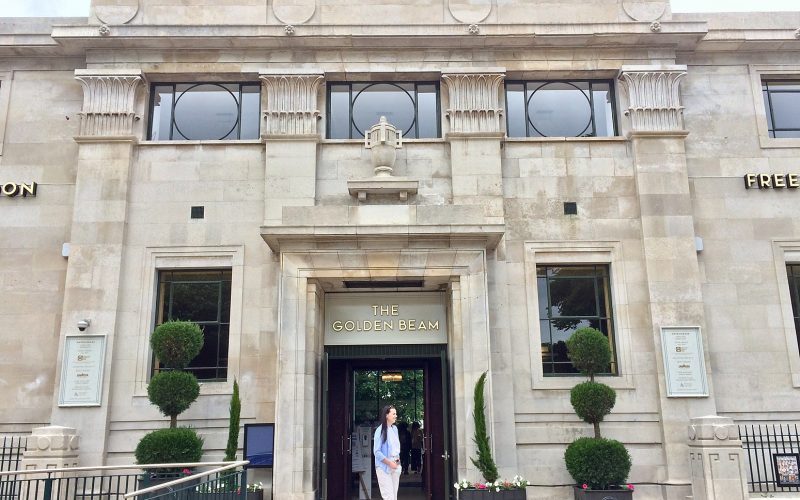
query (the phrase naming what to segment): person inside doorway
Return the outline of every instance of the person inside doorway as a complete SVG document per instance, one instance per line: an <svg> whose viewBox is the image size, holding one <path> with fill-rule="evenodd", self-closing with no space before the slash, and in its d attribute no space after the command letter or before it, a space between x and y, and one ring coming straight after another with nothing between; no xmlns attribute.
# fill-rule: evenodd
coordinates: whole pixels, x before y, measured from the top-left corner
<svg viewBox="0 0 800 500"><path fill-rule="evenodd" d="M400 477L402 470L400 458L401 447L397 427L394 425L397 419L397 412L394 406L388 405L383 407L379 416L381 424L376 429L373 442L373 452L375 457L376 475L382 499L387 500L397 500Z"/></svg>
<svg viewBox="0 0 800 500"><path fill-rule="evenodd" d="M409 474L410 461L411 433L406 422L397 424L397 425L400 442L401 452L400 454L402 474Z"/></svg>
<svg viewBox="0 0 800 500"><path fill-rule="evenodd" d="M410 464L410 468L413 473L421 472L421 464L422 448L423 434L419 422L414 421L412 425L411 435Z"/></svg>

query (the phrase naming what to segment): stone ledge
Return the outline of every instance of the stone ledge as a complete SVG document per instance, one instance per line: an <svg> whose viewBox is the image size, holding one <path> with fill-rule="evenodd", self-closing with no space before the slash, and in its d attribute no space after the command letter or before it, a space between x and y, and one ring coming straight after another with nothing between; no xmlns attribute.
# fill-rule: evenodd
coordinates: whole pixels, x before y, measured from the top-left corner
<svg viewBox="0 0 800 500"><path fill-rule="evenodd" d="M391 246L397 248L475 248L494 249L505 234L505 224L465 225L452 224L450 225L410 225L328 226L305 225L301 226L261 226L261 235L272 251L277 254L288 248L312 249L333 244L338 248L359 249Z"/></svg>
<svg viewBox="0 0 800 500"><path fill-rule="evenodd" d="M357 196L360 201L366 201L368 195L399 195L400 201L406 201L409 195L415 195L418 191L419 181L396 177L374 177L374 178L359 180L351 180L347 182L348 192L353 196Z"/></svg>

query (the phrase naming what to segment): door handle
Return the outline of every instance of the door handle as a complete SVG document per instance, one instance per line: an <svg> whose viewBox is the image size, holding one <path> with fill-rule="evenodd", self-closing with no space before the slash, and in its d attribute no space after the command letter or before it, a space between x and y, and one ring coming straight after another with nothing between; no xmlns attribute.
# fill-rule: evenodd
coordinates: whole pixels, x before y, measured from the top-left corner
<svg viewBox="0 0 800 500"><path fill-rule="evenodd" d="M348 435L348 448L347 453L350 454L351 454L352 450L352 434L350 435Z"/></svg>
<svg viewBox="0 0 800 500"><path fill-rule="evenodd" d="M450 456L449 452L446 449L445 452L442 456L442 457L445 461L449 460Z"/></svg>

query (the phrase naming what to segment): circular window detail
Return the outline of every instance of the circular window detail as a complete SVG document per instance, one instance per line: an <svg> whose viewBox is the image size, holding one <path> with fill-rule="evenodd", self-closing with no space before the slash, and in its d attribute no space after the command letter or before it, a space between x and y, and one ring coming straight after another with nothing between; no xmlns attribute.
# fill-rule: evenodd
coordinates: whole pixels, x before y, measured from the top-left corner
<svg viewBox="0 0 800 500"><path fill-rule="evenodd" d="M175 128L175 132L187 140L220 140L227 139L238 127L239 103L237 97L225 86L218 84L198 84L191 86L179 94L175 102L173 123Z"/></svg>
<svg viewBox="0 0 800 500"><path fill-rule="evenodd" d="M408 136L414 126L415 118L415 108L414 99L410 93L397 84L385 83L367 85L353 97L352 114L353 127L360 137L364 136L365 131L379 122L381 116L385 116L387 121L399 129L403 130L403 137Z"/></svg>
<svg viewBox="0 0 800 500"><path fill-rule="evenodd" d="M550 82L540 86L529 95L527 105L527 117L530 125L535 132L530 136L559 137L578 137L592 135L592 112L591 103L588 93L588 89L583 89L573 83L565 82Z"/></svg>

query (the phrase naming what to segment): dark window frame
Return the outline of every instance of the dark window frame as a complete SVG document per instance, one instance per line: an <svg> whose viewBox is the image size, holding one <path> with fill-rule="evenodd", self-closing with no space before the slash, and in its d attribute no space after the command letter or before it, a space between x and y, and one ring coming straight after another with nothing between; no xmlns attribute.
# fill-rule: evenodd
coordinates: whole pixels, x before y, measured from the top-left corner
<svg viewBox="0 0 800 500"><path fill-rule="evenodd" d="M786 267L790 296L790 300L792 308L795 331L797 338L799 348L800 346L800 263L788 263Z"/></svg>
<svg viewBox="0 0 800 500"><path fill-rule="evenodd" d="M333 86L347 86L349 95L348 116L348 138L332 140L364 140L363 130L360 137L353 137L353 128L358 129L353 120L353 104L358 95L373 85L394 85L408 94L407 90L399 86L404 85L414 85L414 94L411 98L414 106L414 118L412 126L415 131L414 137L407 137L407 131L403 129L403 140L428 139L438 139L442 137L441 103L441 94L440 81L394 81L378 80L380 81L339 81L327 82L326 87L326 139L331 139L332 122L331 107L332 102L331 95ZM419 108L418 103L419 89L420 85L431 85L435 87L436 101L436 137L419 137ZM366 87L356 92L354 97L353 85L365 85Z"/></svg>
<svg viewBox="0 0 800 500"><path fill-rule="evenodd" d="M157 270L156 283L156 302L154 324L154 328L166 321L174 319L193 321L203 329L208 325L217 327L217 343L215 350L216 366L193 366L192 362L185 370L196 375L200 382L222 382L227 381L230 356L230 308L232 300L232 268L225 268L193 268L161 269ZM186 283L203 284L215 283L219 284L219 291L217 299L216 321L200 320L189 318L172 317L173 299L173 285ZM196 274L198 273L218 273L220 279L180 279L181 275ZM151 355L151 375L158 373L161 369L154 353ZM223 295L226 289L225 284L227 282L227 291L230 295L227 301L228 309L227 313L222 311L223 305L226 301ZM204 370L214 370L214 377L207 377L195 373ZM221 359L221 349L224 341L226 348L227 356ZM169 299L163 298L164 288L166 284L169 288ZM198 359L206 349L210 348L205 342ZM223 328L227 331L223 338ZM227 321L222 320L227 316ZM166 275L171 279L165 279Z"/></svg>
<svg viewBox="0 0 800 500"><path fill-rule="evenodd" d="M178 81L174 82L154 82L150 84L149 91L147 141L190 141L195 140L222 141L241 140L242 116L242 101L243 87L258 87L259 102L258 117L258 134L260 138L261 128L261 83L252 81L226 81L222 82L212 81ZM174 138L174 130L178 128L175 122L175 107L180 97L174 97L178 94L182 95L201 85L214 85L218 86L233 85L239 86L235 95L230 89L225 89L233 95L237 103L237 118L236 125L222 139L193 139L178 137ZM170 114L170 124L169 135L167 139L153 138L153 123L155 107L156 87L167 87L172 86L172 100ZM187 89L180 92L175 88L180 85L189 85ZM234 130L237 132L235 137L227 138ZM183 135L179 129L179 135Z"/></svg>
<svg viewBox="0 0 800 500"><path fill-rule="evenodd" d="M554 360L555 352L552 337L553 320L583 321L596 322L602 332L601 322L605 322L612 355L609 371L597 375L608 376L619 376L619 365L613 311L611 264L581 263L569 264L540 264L536 266L537 290L541 279L546 281L546 298L539 293L537 308L540 312L544 306L546 310L546 317L539 317L540 333L540 349L548 343L550 347L550 361L545 360L545 352L541 353L542 372L544 377L563 377L580 376L580 374L571 364ZM564 316L553 316L553 307L551 293L551 283L555 281L584 280L588 278L593 278L595 310L598 314L594 315ZM558 268L593 268L593 274L579 274L557 277L552 277L549 270ZM601 296L598 292L603 280L607 280L607 286L602 295L606 300L601 304ZM564 366L574 371L559 372L556 365ZM549 327L546 332L541 326L545 321ZM599 314L606 311L606 315ZM545 276L540 276L543 271Z"/></svg>
<svg viewBox="0 0 800 500"><path fill-rule="evenodd" d="M796 128L779 128L775 127L775 119L774 108L772 102L772 98L773 94L796 94L800 100L800 90L786 90L770 89L769 84L794 84L800 86L800 80L796 79L762 79L761 82L762 93L762 97L764 101L768 133L768 137L776 139L783 139L800 138L800 127ZM776 137L776 132L795 132L798 134L794 137Z"/></svg>
<svg viewBox="0 0 800 500"><path fill-rule="evenodd" d="M504 84L504 90L503 94L506 113L506 135L511 138L544 138L557 136L535 135L530 134L532 129L536 130L528 113L529 103L535 92L545 85L555 83L564 83L572 85L579 83L585 83L589 85L588 97L591 113L590 125L592 130L592 135L568 136L577 138L588 137L598 137L596 133L597 128L595 119L594 100L592 84L608 84L611 98L610 103L613 127L613 134L599 137L618 137L620 133L617 112L617 99L615 83L613 79L554 79L552 80L507 80ZM509 122L508 85L523 85L524 106L522 111L525 117L526 136L508 136ZM528 84L541 84L528 95Z"/></svg>

